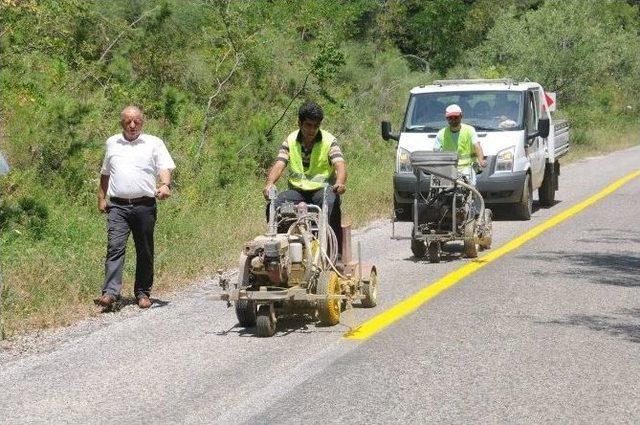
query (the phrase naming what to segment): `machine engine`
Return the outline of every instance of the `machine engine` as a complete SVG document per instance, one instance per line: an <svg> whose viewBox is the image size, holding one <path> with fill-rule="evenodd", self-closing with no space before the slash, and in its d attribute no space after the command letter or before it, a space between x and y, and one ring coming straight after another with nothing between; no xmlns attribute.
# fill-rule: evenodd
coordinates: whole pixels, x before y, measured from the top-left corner
<svg viewBox="0 0 640 425"><path fill-rule="evenodd" d="M293 205L286 204L281 207L278 217L278 234L259 236L245 245L243 252L249 264L249 275L253 277L254 282L250 282L254 287L265 286L284 287L305 286L313 272L312 267L313 259L319 251L319 242L316 234L317 230L311 226L309 222L298 219L307 215L306 205L296 209Z"/></svg>
<svg viewBox="0 0 640 425"><path fill-rule="evenodd" d="M456 201L456 224L462 223L467 219L469 210L467 206L470 200L470 196L453 190L445 190L431 189L431 195L427 201L418 204L418 222L423 232L430 231L443 231L451 228L452 224L452 211L454 196Z"/></svg>

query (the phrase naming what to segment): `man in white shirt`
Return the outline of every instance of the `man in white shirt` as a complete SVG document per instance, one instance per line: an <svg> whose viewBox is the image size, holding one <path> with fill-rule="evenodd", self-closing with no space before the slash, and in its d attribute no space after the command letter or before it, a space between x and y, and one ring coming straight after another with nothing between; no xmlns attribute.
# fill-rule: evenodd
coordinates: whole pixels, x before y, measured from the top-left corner
<svg viewBox="0 0 640 425"><path fill-rule="evenodd" d="M121 112L121 124L123 131L109 138L106 143L106 152L102 166L98 195L98 209L108 216L108 244L105 265L105 280L101 295L95 302L109 310L119 298L122 286L122 272L125 256L125 250L129 233L133 234L136 250L136 271L134 294L140 308L147 308L151 306L150 294L153 282L154 241L153 236L157 213L156 199L163 200L171 196L171 171L175 169L175 165L162 140L154 136L142 133L144 118L140 109L134 106L128 106Z"/></svg>

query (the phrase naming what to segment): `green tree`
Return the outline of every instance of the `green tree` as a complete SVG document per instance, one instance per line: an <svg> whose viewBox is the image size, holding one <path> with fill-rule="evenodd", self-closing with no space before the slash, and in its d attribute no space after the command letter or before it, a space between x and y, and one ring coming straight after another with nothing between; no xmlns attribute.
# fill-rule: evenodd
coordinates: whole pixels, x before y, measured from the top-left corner
<svg viewBox="0 0 640 425"><path fill-rule="evenodd" d="M469 55L463 66L480 68L486 70L494 69L518 79L528 79L540 82L551 90L556 90L561 101L568 103L586 102L592 88L602 85L612 85L621 90L626 86L637 87L635 76L640 66L639 54L640 42L636 29L638 24L637 9L621 1L550 0L537 9L518 16L514 9L499 17L487 37L487 41Z"/></svg>

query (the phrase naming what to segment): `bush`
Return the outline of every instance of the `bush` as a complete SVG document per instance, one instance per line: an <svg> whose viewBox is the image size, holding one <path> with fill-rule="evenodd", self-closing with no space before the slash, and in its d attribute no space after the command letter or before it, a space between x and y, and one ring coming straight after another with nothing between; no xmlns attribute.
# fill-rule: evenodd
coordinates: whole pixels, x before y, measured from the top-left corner
<svg viewBox="0 0 640 425"><path fill-rule="evenodd" d="M640 69L640 57L636 54L640 49L640 39L635 31L631 30L637 23L637 9L620 1L613 1L549 0L537 9L519 16L514 8L499 17L487 36L487 41L472 52L464 62L469 67L473 66L487 70L497 65L506 74L520 80L528 79L539 82L548 90L557 92L559 104L584 103L590 99L591 89L604 84L617 91L624 91L630 82L630 69Z"/></svg>

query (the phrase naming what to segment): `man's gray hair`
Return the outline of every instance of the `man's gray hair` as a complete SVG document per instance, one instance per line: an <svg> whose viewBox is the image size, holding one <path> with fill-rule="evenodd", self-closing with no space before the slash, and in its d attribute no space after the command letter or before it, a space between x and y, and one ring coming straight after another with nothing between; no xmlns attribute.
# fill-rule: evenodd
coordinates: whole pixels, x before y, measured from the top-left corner
<svg viewBox="0 0 640 425"><path fill-rule="evenodd" d="M120 116L121 122L124 118L125 114L126 113L130 111L141 116L142 117L144 117L142 112L140 108L134 105L128 105L130 106L126 106L122 111Z"/></svg>

